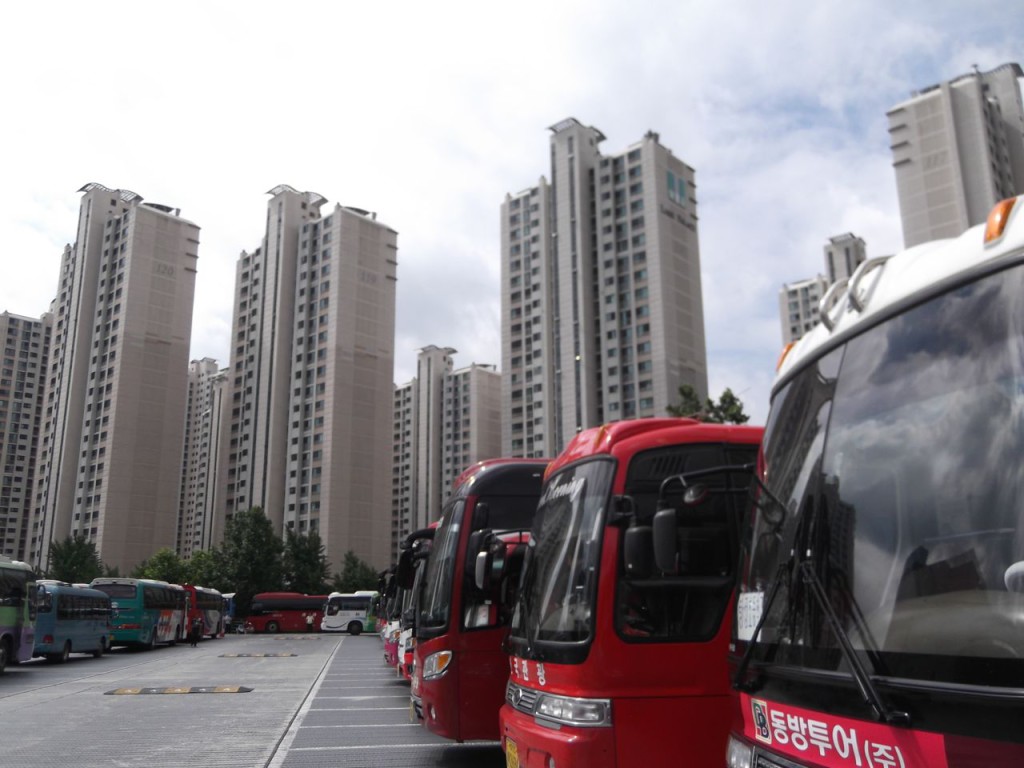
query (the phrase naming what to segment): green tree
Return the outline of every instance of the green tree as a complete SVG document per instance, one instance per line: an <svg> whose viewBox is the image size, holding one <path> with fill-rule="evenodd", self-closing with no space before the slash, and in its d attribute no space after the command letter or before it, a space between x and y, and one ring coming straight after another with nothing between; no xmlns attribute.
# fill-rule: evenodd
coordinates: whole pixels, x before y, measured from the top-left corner
<svg viewBox="0 0 1024 768"><path fill-rule="evenodd" d="M378 589L379 574L373 567L355 555L354 551L348 550L344 556L342 571L334 575L334 591L349 593L359 590L374 590Z"/></svg>
<svg viewBox="0 0 1024 768"><path fill-rule="evenodd" d="M100 576L106 575L108 570L101 560L94 543L78 533L60 542L54 542L50 547L48 560L47 575L51 578L73 583L87 583Z"/></svg>
<svg viewBox="0 0 1024 768"><path fill-rule="evenodd" d="M726 424L743 424L748 422L750 417L744 412L742 401L734 394L730 388L726 388L720 396L718 401L714 406L713 410L715 417L714 422Z"/></svg>
<svg viewBox="0 0 1024 768"><path fill-rule="evenodd" d="M201 550L194 552L187 562L187 575L188 583L216 589L223 592L230 592L234 589L224 576L223 553L216 547L213 551Z"/></svg>
<svg viewBox="0 0 1024 768"><path fill-rule="evenodd" d="M307 594L321 594L326 591L328 583L331 579L330 566L325 555L325 549L317 532L298 534L289 529L286 533L283 554L283 579L286 586L290 590Z"/></svg>
<svg viewBox="0 0 1024 768"><path fill-rule="evenodd" d="M236 612L238 616L248 616L253 595L266 591L277 591L282 589L282 557L283 543L273 530L273 526L260 507L254 507L246 511L237 512L227 524L221 551L223 556L223 575L229 591L235 591Z"/></svg>
<svg viewBox="0 0 1024 768"><path fill-rule="evenodd" d="M705 412L705 404L700 399L694 388L687 384L679 386L680 403L668 406L667 411L672 416L701 419ZM710 399L706 402L710 403Z"/></svg>
<svg viewBox="0 0 1024 768"><path fill-rule="evenodd" d="M667 408L668 413L673 416L693 418L703 422L725 424L743 424L749 421L749 416L744 413L742 401L734 394L730 388L726 388L715 403L710 397L702 402L694 389L689 385L681 385L679 389L680 402Z"/></svg>
<svg viewBox="0 0 1024 768"><path fill-rule="evenodd" d="M188 568L174 550L166 547L159 550L134 568L130 575L134 578L142 578L166 581L173 584L182 584L188 582Z"/></svg>

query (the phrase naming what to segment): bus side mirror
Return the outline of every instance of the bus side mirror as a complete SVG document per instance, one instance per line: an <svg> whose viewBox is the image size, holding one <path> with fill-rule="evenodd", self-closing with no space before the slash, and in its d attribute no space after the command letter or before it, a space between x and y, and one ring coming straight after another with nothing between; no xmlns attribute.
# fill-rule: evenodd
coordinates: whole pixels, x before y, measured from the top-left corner
<svg viewBox="0 0 1024 768"><path fill-rule="evenodd" d="M653 550L655 563L659 571L666 574L675 574L677 570L678 551L676 510L672 508L658 510L654 516L652 523Z"/></svg>
<svg viewBox="0 0 1024 768"><path fill-rule="evenodd" d="M412 588L415 574L415 570L413 560L413 554L412 550L404 550L400 555L398 564L396 569L394 581L397 586L403 589L407 590Z"/></svg>
<svg viewBox="0 0 1024 768"><path fill-rule="evenodd" d="M477 589L482 592L486 590L488 586L489 574L491 566L491 558L489 552L483 551L477 553L474 565L474 583Z"/></svg>
<svg viewBox="0 0 1024 768"><path fill-rule="evenodd" d="M475 506L473 523L474 527L483 529L489 527L489 505L485 502L477 502Z"/></svg>
<svg viewBox="0 0 1024 768"><path fill-rule="evenodd" d="M654 543L652 526L646 525L640 525L627 528L623 534L624 565L627 576L635 578L647 578L652 574Z"/></svg>

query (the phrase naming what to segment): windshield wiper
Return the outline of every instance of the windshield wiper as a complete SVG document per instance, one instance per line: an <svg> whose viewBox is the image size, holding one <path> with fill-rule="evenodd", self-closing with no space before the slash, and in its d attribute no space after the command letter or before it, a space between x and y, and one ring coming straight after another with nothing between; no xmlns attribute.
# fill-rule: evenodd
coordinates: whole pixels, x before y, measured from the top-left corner
<svg viewBox="0 0 1024 768"><path fill-rule="evenodd" d="M813 566L813 558L809 557L798 562L797 554L794 550L787 560L781 563L772 584L768 597L734 674L733 685L735 689L750 692L756 690L759 677L749 681L744 679L752 658L754 647L782 584L790 580L794 568L813 596L839 643L843 655L850 667L852 676L866 704L871 708L877 720L893 725L909 726L910 718L908 712L891 709L885 704L874 683L870 674L864 667L853 646L848 634L843 627Z"/></svg>
<svg viewBox="0 0 1024 768"><path fill-rule="evenodd" d="M884 702L871 677L858 656L814 568L813 548L802 543L803 537L817 520L817 516L810 508L798 521L789 557L779 565L766 601L733 677L733 688L749 692L756 689L760 676L750 681L744 679L752 658L755 645L783 583L788 583L787 602L793 599L794 576L799 576L813 596L839 643L842 652L865 703L869 706L877 719L892 725L909 726L910 720L909 713L889 708ZM877 666L879 657L852 593L850 599L854 606L854 617L873 663ZM775 520L766 515L777 533L785 517L786 507L755 474L755 481L770 503L780 509L781 515Z"/></svg>
<svg viewBox="0 0 1024 768"><path fill-rule="evenodd" d="M837 639L864 701L874 712L876 719L891 725L909 726L910 721L909 713L889 708L882 699L869 673L864 667L853 646L848 634L843 627L813 566L813 558L808 557L801 562L799 567L804 584L808 586Z"/></svg>

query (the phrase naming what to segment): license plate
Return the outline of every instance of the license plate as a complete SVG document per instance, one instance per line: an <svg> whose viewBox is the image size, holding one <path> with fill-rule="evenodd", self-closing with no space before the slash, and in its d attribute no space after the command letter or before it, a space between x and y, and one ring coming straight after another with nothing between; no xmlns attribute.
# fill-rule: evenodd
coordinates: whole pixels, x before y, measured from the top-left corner
<svg viewBox="0 0 1024 768"><path fill-rule="evenodd" d="M520 763L519 762L517 746L511 739L506 738L505 743L506 768L519 768Z"/></svg>

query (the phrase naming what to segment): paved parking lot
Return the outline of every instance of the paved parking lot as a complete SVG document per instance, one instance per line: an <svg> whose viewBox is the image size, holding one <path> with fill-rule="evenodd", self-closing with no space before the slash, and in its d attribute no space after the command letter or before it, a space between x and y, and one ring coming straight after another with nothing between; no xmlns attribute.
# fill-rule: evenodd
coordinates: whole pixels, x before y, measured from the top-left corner
<svg viewBox="0 0 1024 768"><path fill-rule="evenodd" d="M182 645L146 651L116 650L99 659L74 654L67 664L47 664L40 659L8 669L0 678L0 721L4 727L0 758L1 768L234 768L425 768L504 768L504 758L497 744L457 745L438 738L409 720L408 686L383 665L381 643L376 636L305 635L247 635L202 642L197 649Z"/></svg>
<svg viewBox="0 0 1024 768"><path fill-rule="evenodd" d="M270 768L420 768L427 766L502 768L505 764L502 752L496 743L458 745L436 736L410 719L409 686L383 665L381 644L376 637L345 638L326 666L284 737Z"/></svg>

